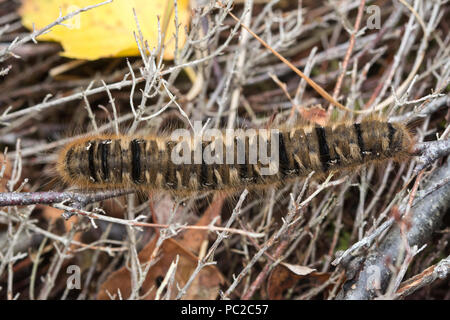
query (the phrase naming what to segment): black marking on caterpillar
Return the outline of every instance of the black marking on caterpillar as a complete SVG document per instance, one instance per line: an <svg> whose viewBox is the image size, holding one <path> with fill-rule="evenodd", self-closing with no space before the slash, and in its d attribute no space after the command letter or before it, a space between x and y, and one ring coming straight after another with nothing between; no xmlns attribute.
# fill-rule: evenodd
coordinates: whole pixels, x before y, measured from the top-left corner
<svg viewBox="0 0 450 320"><path fill-rule="evenodd" d="M329 169L331 160L329 146L328 146L325 134L325 130L322 126L318 126L315 128L318 139L318 143L319 147L320 157L324 171L326 171Z"/></svg>
<svg viewBox="0 0 450 320"><path fill-rule="evenodd" d="M181 194L187 194L198 191L233 190L284 183L306 176L313 171L320 174L353 168L370 162L390 159L403 160L411 155L413 141L410 134L404 125L370 118L359 123L343 123L325 126L298 127L280 130L278 134L270 137L261 135L258 130L256 139L240 136L230 140L234 151L233 165L224 161L220 164L207 164L202 155L200 163L174 164L171 159L171 153L177 142L173 141L168 137L112 135L101 135L78 139L64 147L60 152L57 170L63 181L69 185L87 190L114 189L166 190ZM259 161L253 164L249 160L249 151L254 144L266 143L268 151L273 143L272 139L277 139L278 147L279 171L272 175L262 175L261 170L265 166ZM245 159L244 163L237 163L238 146L244 145ZM191 143L187 152L193 160L195 150ZM226 150L228 141L214 141ZM208 143L202 142L203 150Z"/></svg>
<svg viewBox="0 0 450 320"><path fill-rule="evenodd" d="M137 139L133 139L130 143L131 163L131 175L132 179L136 184L140 184L141 182L141 153L140 144L138 140Z"/></svg>

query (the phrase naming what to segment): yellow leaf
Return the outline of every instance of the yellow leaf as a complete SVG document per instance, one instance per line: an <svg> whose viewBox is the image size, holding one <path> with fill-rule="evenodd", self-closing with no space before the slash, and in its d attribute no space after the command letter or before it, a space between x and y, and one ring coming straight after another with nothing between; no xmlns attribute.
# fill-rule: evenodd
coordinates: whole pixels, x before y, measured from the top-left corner
<svg viewBox="0 0 450 320"><path fill-rule="evenodd" d="M157 17L160 16L160 23L165 42L164 59L173 59L175 47L175 30L173 0L115 0L112 2L83 12L55 27L48 33L37 37L37 40L46 41L57 41L61 43L64 49L63 56L80 59L93 60L106 57L114 57L139 55L139 50L134 38L133 31L138 35L136 21L133 14L133 8L135 9L141 30L150 50L158 46L158 38ZM36 29L40 29L53 22L62 14L64 16L79 9L99 3L102 0L23 0L20 12L24 26L32 30L34 24ZM185 40L185 26L189 24L190 15L189 0L178 0L178 21L180 25L178 32L178 49L182 46Z"/></svg>

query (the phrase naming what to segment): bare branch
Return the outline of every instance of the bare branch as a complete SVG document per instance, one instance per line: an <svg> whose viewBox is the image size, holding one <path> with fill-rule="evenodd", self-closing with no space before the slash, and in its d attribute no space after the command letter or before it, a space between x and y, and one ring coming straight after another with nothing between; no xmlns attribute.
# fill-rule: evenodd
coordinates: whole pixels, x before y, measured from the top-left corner
<svg viewBox="0 0 450 320"><path fill-rule="evenodd" d="M430 165L439 158L444 157L450 154L450 139L445 140L440 140L429 142L420 143L415 145L415 153L421 154L417 158L418 163L413 173L418 174L422 170Z"/></svg>
<svg viewBox="0 0 450 320"><path fill-rule="evenodd" d="M396 298L403 298L411 294L419 289L423 287L431 284L435 281L439 279L445 279L449 276L450 272L450 256L446 257L448 258L443 259L438 263L429 267L419 274L403 282L399 288L396 293Z"/></svg>
<svg viewBox="0 0 450 320"><path fill-rule="evenodd" d="M406 233L407 245L410 247L416 246L420 247L428 241L434 231L439 227L448 207L450 203L450 160L447 160L442 167L435 170L428 181L426 189L420 192L420 195L425 194L417 199L411 209L411 216L409 221L399 221L386 235L377 248L376 248L366 257L361 269L352 270L352 268L346 270L348 274L355 274L347 282L344 286L338 298L349 299L371 299L384 292L392 278L393 274L391 266L402 262L404 253L406 249L404 240L402 236L401 223L407 223L410 227ZM441 185L437 190L435 184ZM407 210L405 206L400 211ZM430 193L428 189L433 190Z"/></svg>
<svg viewBox="0 0 450 320"><path fill-rule="evenodd" d="M69 202L75 207L82 208L88 204L105 200L111 198L135 192L128 190L115 190L113 191L109 191L90 193L64 192L23 192L25 193L10 192L0 193L0 207L7 206L34 205L32 204L52 204L56 203Z"/></svg>
<svg viewBox="0 0 450 320"><path fill-rule="evenodd" d="M1 53L0 51L0 62L7 60L12 55L12 50L18 46L19 46L30 41L36 42L36 37L46 33L55 26L59 25L63 25L64 21L68 20L81 13L95 8L112 2L114 0L107 0L102 2L82 8L74 11L64 16L58 17L55 21L39 30L35 30L30 34L20 39L16 38L6 49L5 47Z"/></svg>

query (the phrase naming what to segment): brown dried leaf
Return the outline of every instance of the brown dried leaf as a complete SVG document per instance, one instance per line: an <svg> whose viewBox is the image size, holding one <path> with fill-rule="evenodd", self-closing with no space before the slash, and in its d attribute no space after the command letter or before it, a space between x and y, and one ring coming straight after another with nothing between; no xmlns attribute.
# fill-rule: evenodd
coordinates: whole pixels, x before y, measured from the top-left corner
<svg viewBox="0 0 450 320"><path fill-rule="evenodd" d="M298 108L299 112L304 119L309 121L310 122L318 124L322 126L328 125L327 124L329 120L329 116L325 109L324 110L320 104L313 106L309 108L304 108L302 107Z"/></svg>
<svg viewBox="0 0 450 320"><path fill-rule="evenodd" d="M198 253L198 252L203 241L206 240L209 231L205 230L189 229L184 233L182 242L185 248L191 249L194 253ZM196 226L202 226L209 225L216 217L220 216L221 211L225 200L225 196L221 195L215 197L211 204L201 217L196 224Z"/></svg>
<svg viewBox="0 0 450 320"><path fill-rule="evenodd" d="M176 256L179 256L178 264L175 275L175 282L181 287L183 287L195 269L198 261L197 257L184 248L182 244L172 239L167 239L162 244L159 251L158 260L150 269L140 291L140 294L147 294L143 299L150 300L154 300L158 285L165 276L172 262L176 260ZM224 281L223 277L219 271L215 266L205 266L199 273L183 298L186 299L214 299L218 296L219 285ZM131 277L129 269L124 267L111 274L101 287L97 298L103 300L109 300L108 292L113 295L120 291L123 298L127 298L131 293ZM154 251L157 239L155 237L139 254L139 259L141 263L148 262ZM171 299L175 298L178 290L174 287L171 291Z"/></svg>
<svg viewBox="0 0 450 320"><path fill-rule="evenodd" d="M267 287L267 292L269 299L278 300L283 299L285 291L295 286L298 281L302 279L310 279L322 283L329 279L329 273L317 272L313 269L304 266L282 263L273 269L269 277Z"/></svg>
<svg viewBox="0 0 450 320"><path fill-rule="evenodd" d="M118 198L109 199L102 201L102 206L103 210L108 214L106 215L117 218L123 218L126 211L126 201L125 197L116 197Z"/></svg>
<svg viewBox="0 0 450 320"><path fill-rule="evenodd" d="M167 224L171 215L171 212L175 209L176 204L172 197L168 194L164 194L161 198L156 198L156 201L152 201L153 205L152 210L153 212L155 223L163 224ZM173 223L183 223L183 216L181 213L183 209L181 206L178 206L177 211L174 216L174 220ZM154 197L152 194L152 200Z"/></svg>
<svg viewBox="0 0 450 320"><path fill-rule="evenodd" d="M50 223L48 224L53 224L57 221L61 219L62 219L64 224L65 230L63 231L67 231L71 230L73 224L77 223L78 218L77 216L73 216L69 219L67 220L62 218L62 213L65 211L50 206L42 205L37 205L37 209L38 208L42 210L42 216Z"/></svg>
<svg viewBox="0 0 450 320"><path fill-rule="evenodd" d="M67 220L62 217L63 210L58 209L50 206L40 205L36 206L42 210L42 215L50 224L54 224L58 221L62 221L64 223L60 225L60 229L61 235L71 230L72 226L76 224L78 220L78 216L73 216ZM73 238L74 241L81 241L82 232L76 232ZM76 245L71 245L71 248L76 248Z"/></svg>
<svg viewBox="0 0 450 320"><path fill-rule="evenodd" d="M191 252L198 252L202 243L207 237L208 231L204 230L190 229L184 233L183 238L179 241L172 239L165 240L159 249L158 260L150 269L140 291L141 294L149 294L144 298L150 301L154 299L158 286L167 273L172 263L178 255L179 259L175 275L175 281L180 287L184 286L197 266L198 258ZM218 294L219 285L225 280L219 270L214 266L207 266L201 270L187 291L183 299L215 299ZM123 298L128 297L131 293L131 277L129 269L123 267L112 274L103 284L98 295L98 299L109 299L107 292L114 295L119 289ZM224 202L225 196L217 196L195 225L199 226L211 224L215 217L219 216ZM147 244L139 254L140 263L149 262L156 253L154 253L157 240L157 236ZM170 298L174 298L177 293L176 287L172 289Z"/></svg>
<svg viewBox="0 0 450 320"><path fill-rule="evenodd" d="M7 183L10 178L11 178L12 170L12 166L9 160L5 158L3 154L0 154L0 172L3 171L3 176L0 181L0 192L8 192Z"/></svg>
<svg viewBox="0 0 450 320"><path fill-rule="evenodd" d="M297 275L302 276L304 276L316 271L316 269L314 269L304 266L291 264L285 263L280 263L289 269L291 271Z"/></svg>

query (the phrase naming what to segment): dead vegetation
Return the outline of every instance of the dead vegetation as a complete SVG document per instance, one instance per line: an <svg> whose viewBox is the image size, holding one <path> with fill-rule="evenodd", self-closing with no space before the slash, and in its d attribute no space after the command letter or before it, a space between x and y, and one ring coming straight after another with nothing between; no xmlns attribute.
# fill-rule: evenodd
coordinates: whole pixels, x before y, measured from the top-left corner
<svg viewBox="0 0 450 320"><path fill-rule="evenodd" d="M171 62L160 59L161 48L149 48L137 31L140 57L102 59L90 62L60 58L58 43L32 43L39 30L30 35L21 25L16 1L0 1L0 143L3 151L0 192L0 219L0 298L5 299L256 299L449 299L449 218L446 214L450 198L448 147L450 56L449 9L448 1L255 1L193 1L192 19L187 42ZM166 194L137 195L115 190L88 195L61 185L55 178L55 150L85 133L120 131L126 133L167 131L199 119L215 128L282 126L300 121L325 122L345 120L356 121L371 114L409 123L422 156L407 162L376 165L317 180L308 179L280 187L223 196L202 193L188 199L176 199ZM331 104L241 26L242 23L339 102ZM239 23L230 17L230 10L238 17ZM431 166L417 166L417 159ZM438 139L438 144L425 144Z"/></svg>

